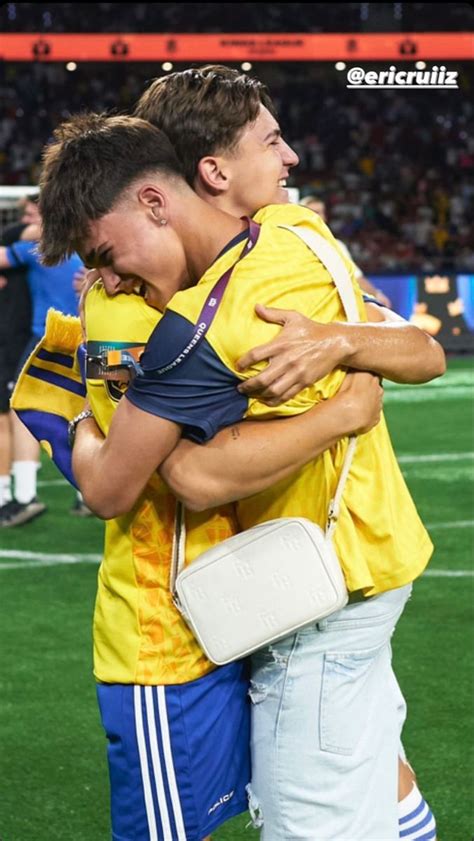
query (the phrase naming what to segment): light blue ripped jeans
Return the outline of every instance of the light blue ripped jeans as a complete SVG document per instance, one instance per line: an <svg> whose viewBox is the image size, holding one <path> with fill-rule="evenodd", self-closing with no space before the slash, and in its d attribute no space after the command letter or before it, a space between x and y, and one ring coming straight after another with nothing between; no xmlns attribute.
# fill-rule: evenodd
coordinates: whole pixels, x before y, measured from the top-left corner
<svg viewBox="0 0 474 841"><path fill-rule="evenodd" d="M412 590L409 585L360 602L354 602L326 619L253 655L250 696L252 701L252 783L250 789L250 805L255 827L263 825L261 841L395 841L399 838L397 806L400 736L405 716L405 704L392 669L390 638Z"/></svg>

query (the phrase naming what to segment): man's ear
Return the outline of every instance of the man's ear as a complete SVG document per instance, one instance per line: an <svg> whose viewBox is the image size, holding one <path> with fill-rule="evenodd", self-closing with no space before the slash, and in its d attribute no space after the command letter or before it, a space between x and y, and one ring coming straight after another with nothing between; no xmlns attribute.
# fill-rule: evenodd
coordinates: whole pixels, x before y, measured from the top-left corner
<svg viewBox="0 0 474 841"><path fill-rule="evenodd" d="M195 183L195 188L198 193L202 191L214 195L218 195L228 191L230 184L229 173L224 158L208 156L200 159Z"/></svg>
<svg viewBox="0 0 474 841"><path fill-rule="evenodd" d="M145 184L141 185L137 193L137 198L140 204L149 210L156 219L160 220L164 217L166 218L168 207L168 200L165 192L159 187L153 184Z"/></svg>

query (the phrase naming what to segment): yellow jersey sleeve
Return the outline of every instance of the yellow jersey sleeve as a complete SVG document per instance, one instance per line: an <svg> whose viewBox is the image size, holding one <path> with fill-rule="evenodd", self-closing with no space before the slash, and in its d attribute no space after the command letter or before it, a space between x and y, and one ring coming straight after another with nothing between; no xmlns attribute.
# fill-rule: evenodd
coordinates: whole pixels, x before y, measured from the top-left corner
<svg viewBox="0 0 474 841"><path fill-rule="evenodd" d="M255 305L259 303L272 307L296 310L311 319L322 322L346 321L345 315L338 291L329 272L309 248L293 233L280 225L301 226L324 237L339 251L336 241L325 224L318 215L308 209L293 205L268 207L256 214L255 219L261 226L260 235L257 245L244 259L237 263L215 319L206 337L206 343L214 352L215 358L208 352L209 364L207 375L204 366L199 376L203 385L212 383L212 369L216 370L218 363L229 373L229 400L233 399L237 409L238 395L236 388L238 382L254 375L266 366L263 362L242 373L236 369L236 361L247 351L276 337L280 329L279 325L266 323L255 314ZM270 408L255 400L249 400L240 417L270 417L291 415L303 412L316 403L333 395L340 388L345 372L341 369L333 372L280 407ZM177 293L169 304L168 310L192 325L196 320L205 296L221 274L237 259L234 251L227 254L209 269L196 288ZM341 254L351 277L361 320L366 319L361 291L355 278L353 263ZM222 413L222 418L234 423L237 413L229 410L228 414Z"/></svg>

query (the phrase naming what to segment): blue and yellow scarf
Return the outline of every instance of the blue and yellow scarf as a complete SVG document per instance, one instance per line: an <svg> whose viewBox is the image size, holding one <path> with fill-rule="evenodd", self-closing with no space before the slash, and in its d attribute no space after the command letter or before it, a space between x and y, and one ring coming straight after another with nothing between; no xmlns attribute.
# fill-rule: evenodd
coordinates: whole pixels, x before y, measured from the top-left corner
<svg viewBox="0 0 474 841"><path fill-rule="evenodd" d="M80 349L82 339L80 319L50 309L46 320L46 332L24 365L11 399L11 407L48 454L69 482L77 486L72 473L71 454L67 439L67 423L82 410L86 391L81 370L82 356Z"/></svg>

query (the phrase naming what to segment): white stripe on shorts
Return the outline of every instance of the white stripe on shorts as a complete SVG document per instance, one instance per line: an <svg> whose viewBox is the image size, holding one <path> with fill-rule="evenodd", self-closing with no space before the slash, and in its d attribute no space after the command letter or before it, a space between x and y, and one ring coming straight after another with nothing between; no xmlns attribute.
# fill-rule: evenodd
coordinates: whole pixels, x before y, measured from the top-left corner
<svg viewBox="0 0 474 841"><path fill-rule="evenodd" d="M150 841L158 841L153 799L149 775L147 756L142 714L140 686L134 686L134 693L135 722L143 786L148 825L150 836Z"/></svg>
<svg viewBox="0 0 474 841"><path fill-rule="evenodd" d="M157 693L163 751L165 759L166 770L176 826L177 834L177 841L186 841L186 835L178 789L176 779L170 740L169 726L166 706L165 687L159 685L156 689Z"/></svg>
<svg viewBox="0 0 474 841"><path fill-rule="evenodd" d="M158 746L155 716L153 701L152 687L147 685L144 689L145 695L149 738L150 744L154 776L163 833L163 841L174 841L172 834L164 785L163 775L159 753Z"/></svg>

